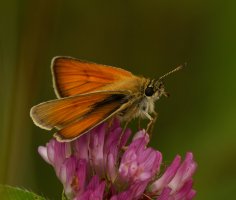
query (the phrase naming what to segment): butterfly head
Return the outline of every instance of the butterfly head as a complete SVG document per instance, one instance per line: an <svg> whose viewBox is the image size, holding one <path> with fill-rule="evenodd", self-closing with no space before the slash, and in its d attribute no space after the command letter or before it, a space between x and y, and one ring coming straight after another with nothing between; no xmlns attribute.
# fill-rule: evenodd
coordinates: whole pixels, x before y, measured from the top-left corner
<svg viewBox="0 0 236 200"><path fill-rule="evenodd" d="M158 79L157 80L153 79L154 80L149 81L145 89L145 95L146 97L150 97L154 99L154 100L158 100L162 95L166 97L170 96L169 95L165 90L165 88L162 80L167 76L168 76L173 73L183 68L183 66L181 65L179 66L173 70L165 74Z"/></svg>
<svg viewBox="0 0 236 200"><path fill-rule="evenodd" d="M165 88L163 82L159 80L151 80L147 86L146 85L145 92L145 96L150 98L154 98L152 99L157 100L163 95L166 97L168 97L169 96L167 92L166 93Z"/></svg>

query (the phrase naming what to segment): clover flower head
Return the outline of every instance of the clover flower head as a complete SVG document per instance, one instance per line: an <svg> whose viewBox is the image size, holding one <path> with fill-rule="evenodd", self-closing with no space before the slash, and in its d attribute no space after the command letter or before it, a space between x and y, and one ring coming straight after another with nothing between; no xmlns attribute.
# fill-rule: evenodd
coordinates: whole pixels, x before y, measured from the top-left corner
<svg viewBox="0 0 236 200"><path fill-rule="evenodd" d="M65 143L58 142L53 138L45 145L38 148L39 153L45 161L54 167L56 175L62 183L64 188L64 192L68 199L77 200L138 200L145 199L168 200L192 200L197 192L193 188L193 181L192 177L196 170L197 165L193 158L193 154L188 152L183 162L181 164L181 158L178 154L169 167L163 173L160 169L162 162L162 154L158 151L148 146L149 136L144 130L138 131L133 137L129 145L127 142L131 135L131 130L127 129L123 131L118 120L115 120L113 124L103 123L92 130L88 133L83 135L74 141Z"/></svg>

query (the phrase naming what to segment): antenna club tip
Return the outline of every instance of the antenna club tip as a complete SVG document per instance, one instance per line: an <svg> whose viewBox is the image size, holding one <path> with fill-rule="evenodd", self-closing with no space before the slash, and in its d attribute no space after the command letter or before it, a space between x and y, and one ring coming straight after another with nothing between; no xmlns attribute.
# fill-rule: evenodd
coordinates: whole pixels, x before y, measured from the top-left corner
<svg viewBox="0 0 236 200"><path fill-rule="evenodd" d="M184 62L186 63L182 64L175 69L178 70L182 69L187 66L187 62Z"/></svg>
<svg viewBox="0 0 236 200"><path fill-rule="evenodd" d="M175 69L177 71L183 69L184 65L181 65L179 66Z"/></svg>

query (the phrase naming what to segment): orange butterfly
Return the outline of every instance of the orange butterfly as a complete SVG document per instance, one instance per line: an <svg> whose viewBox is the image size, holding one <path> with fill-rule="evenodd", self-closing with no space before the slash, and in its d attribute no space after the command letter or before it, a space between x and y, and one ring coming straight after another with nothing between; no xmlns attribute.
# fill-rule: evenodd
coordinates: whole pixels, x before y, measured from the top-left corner
<svg viewBox="0 0 236 200"><path fill-rule="evenodd" d="M102 65L76 59L69 57L55 57L52 61L51 67L52 69L54 89L58 99L44 102L31 108L30 114L35 124L44 129L50 130L55 128L59 131L53 135L60 141L72 141L101 123L115 116L127 121L128 123L132 118L139 117L145 117L150 120L148 127L155 121L156 115L154 108L154 102L159 99L162 95L167 96L163 84L161 80L166 76L182 68L182 66L180 66L156 80L136 76L129 72L120 68ZM153 112L154 117L150 116Z"/></svg>

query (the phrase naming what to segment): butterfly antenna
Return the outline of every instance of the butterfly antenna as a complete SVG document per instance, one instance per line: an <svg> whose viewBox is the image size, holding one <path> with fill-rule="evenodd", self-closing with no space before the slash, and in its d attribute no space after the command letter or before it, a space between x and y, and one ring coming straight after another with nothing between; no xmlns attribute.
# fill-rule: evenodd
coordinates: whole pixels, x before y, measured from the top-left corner
<svg viewBox="0 0 236 200"><path fill-rule="evenodd" d="M180 70L185 66L188 65L186 63L183 65L181 65L177 67L171 71L165 74L158 79L161 80L173 73Z"/></svg>

